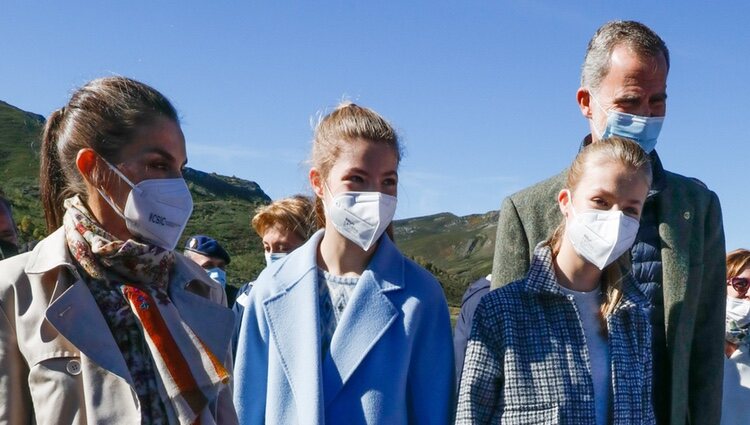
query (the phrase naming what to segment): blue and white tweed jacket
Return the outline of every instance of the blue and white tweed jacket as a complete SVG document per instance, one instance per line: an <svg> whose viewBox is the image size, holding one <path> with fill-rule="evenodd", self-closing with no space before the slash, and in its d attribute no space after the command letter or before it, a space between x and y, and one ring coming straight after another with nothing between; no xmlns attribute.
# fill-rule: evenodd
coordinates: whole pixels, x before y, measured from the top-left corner
<svg viewBox="0 0 750 425"><path fill-rule="evenodd" d="M527 277L493 291L482 298L475 314L461 381L456 424L521 424L578 425L595 423L594 393L588 351L580 318L574 300L560 291L554 271L549 247L541 244L536 247ZM631 274L626 274L623 280L623 295L614 312L606 318L612 377L610 417L612 425L655 424L652 400L651 326L645 311L648 302L637 288Z"/></svg>

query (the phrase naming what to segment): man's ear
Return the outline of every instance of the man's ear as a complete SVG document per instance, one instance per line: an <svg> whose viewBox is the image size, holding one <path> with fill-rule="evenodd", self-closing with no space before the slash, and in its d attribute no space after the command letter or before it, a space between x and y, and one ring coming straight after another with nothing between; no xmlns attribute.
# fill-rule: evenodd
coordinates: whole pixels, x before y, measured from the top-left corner
<svg viewBox="0 0 750 425"><path fill-rule="evenodd" d="M312 166L309 173L309 181L313 190L315 194L318 198L323 199L324 197L324 179L322 175L318 169Z"/></svg>
<svg viewBox="0 0 750 425"><path fill-rule="evenodd" d="M98 156L94 150L90 148L84 148L78 151L76 158L76 166L79 172L89 185L96 186L94 174L97 164Z"/></svg>
<svg viewBox="0 0 750 425"><path fill-rule="evenodd" d="M576 93L576 97L579 108L583 116L588 119L592 119L591 102L591 94L588 88L580 87Z"/></svg>

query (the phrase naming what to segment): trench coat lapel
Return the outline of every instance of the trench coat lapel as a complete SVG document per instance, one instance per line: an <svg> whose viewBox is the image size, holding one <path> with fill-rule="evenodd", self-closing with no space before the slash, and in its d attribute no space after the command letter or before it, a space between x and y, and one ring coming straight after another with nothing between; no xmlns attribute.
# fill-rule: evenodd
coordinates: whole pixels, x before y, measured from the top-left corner
<svg viewBox="0 0 750 425"><path fill-rule="evenodd" d="M77 349L101 367L121 377L129 384L133 385L132 379L121 353L115 342L111 332L88 287L82 280L79 279L52 302L46 311L46 318L55 327L59 333L72 343Z"/></svg>
<svg viewBox="0 0 750 425"><path fill-rule="evenodd" d="M386 294L391 291L401 290L404 283L404 259L387 236L382 236L377 250L370 263L358 282L356 287L332 338L330 349L325 358L323 366L323 381L325 402L326 406L332 402L365 358L398 317L399 312Z"/></svg>
<svg viewBox="0 0 750 425"><path fill-rule="evenodd" d="M170 283L170 298L179 312L190 312L179 316L218 359L222 361L227 357L235 324L235 316L233 311L203 296L192 293L191 287L199 287L203 291L223 290L212 283L196 279L195 274L186 273L189 266L183 263L191 261L181 256L176 256L175 274Z"/></svg>
<svg viewBox="0 0 750 425"><path fill-rule="evenodd" d="M317 232L306 244L284 260L279 269L275 272L274 279L284 285L279 292L270 296L263 301L263 307L269 326L270 338L281 359L284 372L295 397L298 412L317 412L317 419L322 420L323 416L321 394L321 338L319 322L316 255L322 232ZM310 423L318 423L315 419L309 417ZM289 261L293 257L299 261Z"/></svg>
<svg viewBox="0 0 750 425"><path fill-rule="evenodd" d="M689 256L692 226L689 224L696 219L694 208L690 199L687 199L687 194L680 190L681 186L668 181L660 201L658 214L659 226L659 233L661 240L661 253L663 265L662 283L663 287L665 308L665 324L668 331L668 341L674 341L674 337L681 333L680 325L688 322L680 319L686 294L691 289L687 287L690 264ZM673 321L677 326L670 326ZM672 176L667 174L668 179Z"/></svg>
<svg viewBox="0 0 750 425"><path fill-rule="evenodd" d="M70 273L57 273L58 279L52 295L52 300L45 313L47 319L58 332L90 359L101 367L121 377L132 386L132 378L123 357L101 312L93 296L84 281L80 279L67 252L64 232L61 228L43 242L49 244L48 249L44 249L45 255L32 258L27 269L30 274L43 273L56 267L68 268ZM187 289L190 284L205 286L206 291L214 289L211 284L195 280L193 275L185 272L191 267L183 263L188 260L178 256L175 273L170 283L170 297L178 310L191 313L181 315L183 320L214 354L221 359L226 358L230 345L231 333L234 327L234 315L232 311L203 297L192 293Z"/></svg>
<svg viewBox="0 0 750 425"><path fill-rule="evenodd" d="M63 228L61 228L40 243L39 248L35 249L26 267L26 272L31 276L35 275L42 279L50 271L56 268L60 268L51 297L51 301L45 312L45 317L52 326L79 351L101 367L119 376L132 386L132 379L119 349L103 316L86 284L79 277L68 254Z"/></svg>

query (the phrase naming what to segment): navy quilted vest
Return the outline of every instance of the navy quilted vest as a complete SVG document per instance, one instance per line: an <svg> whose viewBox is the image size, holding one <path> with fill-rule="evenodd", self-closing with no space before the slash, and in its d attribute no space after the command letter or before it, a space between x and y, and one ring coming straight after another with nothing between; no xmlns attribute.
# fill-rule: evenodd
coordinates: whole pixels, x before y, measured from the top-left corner
<svg viewBox="0 0 750 425"><path fill-rule="evenodd" d="M653 398L655 414L658 424L668 424L670 375L669 359L667 353L664 314L664 303L662 285L662 272L661 245L658 231L659 221L657 214L659 207L659 194L664 188L666 184L666 179L662 165L656 153L652 152L653 183L642 212L639 231L634 244L631 249L633 273L640 289L650 303L649 317L653 327L652 335L653 341L652 349L653 357Z"/></svg>

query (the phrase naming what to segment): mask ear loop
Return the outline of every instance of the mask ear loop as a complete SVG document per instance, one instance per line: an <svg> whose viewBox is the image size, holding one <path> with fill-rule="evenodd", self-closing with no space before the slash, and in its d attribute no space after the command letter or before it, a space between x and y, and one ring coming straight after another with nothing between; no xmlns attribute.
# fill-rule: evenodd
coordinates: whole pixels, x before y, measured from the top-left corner
<svg viewBox="0 0 750 425"><path fill-rule="evenodd" d="M324 215L326 218L329 217L328 205L325 199L325 191L327 190L332 200L333 196L333 195L325 179L325 178L320 177L323 179L323 195L321 199L320 199L323 206Z"/></svg>
<svg viewBox="0 0 750 425"><path fill-rule="evenodd" d="M335 198L334 197L334 195L330 187L325 179L323 179L324 189L326 189L328 192L331 199Z"/></svg>
<svg viewBox="0 0 750 425"><path fill-rule="evenodd" d="M573 218L575 218L578 214L573 205L572 197L572 193L569 189L565 189L565 190L568 194L568 203L571 209Z"/></svg>
<svg viewBox="0 0 750 425"><path fill-rule="evenodd" d="M137 189L135 184L130 181L123 173L103 157L99 156L99 158L107 164L109 168L131 187L131 189Z"/></svg>
<svg viewBox="0 0 750 425"><path fill-rule="evenodd" d="M594 96L593 91L590 87L588 90L589 91L589 95L590 97L601 111L604 112L607 117L607 120L609 120L609 111L603 108L603 107L598 100L596 96ZM601 130L601 131L597 128L595 123L594 122L593 129L600 140L604 134L604 130ZM605 131L607 126L607 122L605 122Z"/></svg>
<svg viewBox="0 0 750 425"><path fill-rule="evenodd" d="M102 187L97 187L96 190L102 197L122 219L127 221L123 211L105 191ZM115 167L108 161L100 155L98 155L101 160L119 177L128 184L131 188L131 190L137 190L138 188L119 170Z"/></svg>
<svg viewBox="0 0 750 425"><path fill-rule="evenodd" d="M596 96L594 96L593 91L593 90L589 88L589 93L590 97L594 100L594 103L596 103L597 107L603 111L603 112L608 113L608 110L604 109L600 102L598 100Z"/></svg>

